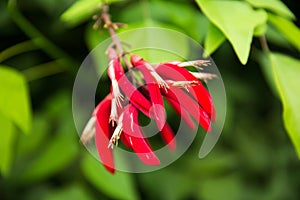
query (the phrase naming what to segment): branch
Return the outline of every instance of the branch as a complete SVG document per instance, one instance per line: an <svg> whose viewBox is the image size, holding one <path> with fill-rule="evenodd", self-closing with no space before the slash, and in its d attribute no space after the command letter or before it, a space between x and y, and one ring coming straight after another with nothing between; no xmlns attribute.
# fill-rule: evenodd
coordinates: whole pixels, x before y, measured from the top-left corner
<svg viewBox="0 0 300 200"><path fill-rule="evenodd" d="M116 34L115 30L122 26L124 26L124 24L118 23L113 23L110 18L109 11L109 7L107 4L103 4L101 8L101 15L97 16L98 18L94 26L96 29L102 22L104 23L104 27L108 29L110 35L113 42L113 44L119 52L120 56L123 58L124 62L128 69L132 68L132 66L130 62L128 60L125 54L126 54L126 51L123 49L122 44L117 35Z"/></svg>

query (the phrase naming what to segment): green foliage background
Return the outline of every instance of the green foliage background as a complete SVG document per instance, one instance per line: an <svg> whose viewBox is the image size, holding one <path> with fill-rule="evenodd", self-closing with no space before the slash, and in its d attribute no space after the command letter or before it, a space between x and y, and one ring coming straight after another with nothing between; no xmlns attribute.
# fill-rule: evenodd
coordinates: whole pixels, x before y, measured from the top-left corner
<svg viewBox="0 0 300 200"><path fill-rule="evenodd" d="M201 136L197 136L191 148L178 161L159 171L143 174L130 174L119 172L115 175L110 175L85 149L80 143L73 122L71 106L71 93L75 76L80 64L91 49L108 36L105 31L97 32L92 29L91 10L102 1L96 0L33 0L11 1L1 0L0 5L0 145L0 199L44 199L48 200L73 199L213 199L300 199L300 163L298 159L300 150L300 88L300 55L299 2L295 0L275 1L254 0L226 1L202 0L182 0L170 1L146 0L138 1L132 0L112 1L111 12L113 21L128 23L127 29L149 26L167 27L183 32L201 43L212 56L220 71L225 84L227 95L227 116L225 126L220 139L213 151L206 158L199 160L197 155L201 142ZM259 44L266 37L269 49ZM103 90L98 95L99 101L106 94ZM109 89L108 80L103 81Z"/></svg>

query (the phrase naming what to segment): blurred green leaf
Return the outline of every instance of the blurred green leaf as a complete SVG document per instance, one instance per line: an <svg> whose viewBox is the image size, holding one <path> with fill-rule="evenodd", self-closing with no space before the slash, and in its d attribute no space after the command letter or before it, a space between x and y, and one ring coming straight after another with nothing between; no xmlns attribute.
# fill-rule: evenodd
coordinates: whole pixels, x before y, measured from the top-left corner
<svg viewBox="0 0 300 200"><path fill-rule="evenodd" d="M247 3L238 1L229 1L207 0L196 0L199 6L204 13L223 33L232 45L238 57L242 64L246 64L249 56L253 33L255 28L259 25L266 23L267 17L265 10L255 10L250 7Z"/></svg>
<svg viewBox="0 0 300 200"><path fill-rule="evenodd" d="M188 176L186 174L184 170L184 172L168 170L168 168L164 168L164 169L157 171L149 173L140 174L139 178L140 178L143 189L148 193L150 199L154 199L175 200L186 199L192 193L194 186L193 180Z"/></svg>
<svg viewBox="0 0 300 200"><path fill-rule="evenodd" d="M21 73L11 68L0 65L0 112L5 116L11 120L25 133L29 133L31 126L31 112L30 103L27 85L26 81Z"/></svg>
<svg viewBox="0 0 300 200"><path fill-rule="evenodd" d="M92 16L99 8L103 2L102 0L77 0L76 2L61 15L61 20L68 24L70 26L75 26L83 22ZM104 2L109 3L110 3L118 1L123 1L121 0L107 0Z"/></svg>
<svg viewBox="0 0 300 200"><path fill-rule="evenodd" d="M292 49L293 47L285 37L274 27L268 24L267 27L266 35L267 41L277 45L281 47Z"/></svg>
<svg viewBox="0 0 300 200"><path fill-rule="evenodd" d="M44 178L48 177L64 169L76 156L78 151L76 142L74 140L72 133L66 133L62 132L55 137L46 145L44 149L40 150L37 157L33 161L29 163L20 176L21 180L26 182L40 180Z"/></svg>
<svg viewBox="0 0 300 200"><path fill-rule="evenodd" d="M20 135L18 138L17 146L16 151L17 157L22 157L30 154L37 150L38 147L42 147L44 141L46 137L47 133L49 133L49 129L51 125L48 120L44 115L36 113L34 116L31 134L27 135Z"/></svg>
<svg viewBox="0 0 300 200"><path fill-rule="evenodd" d="M68 199L77 200L92 200L94 199L92 195L86 191L86 189L80 184L75 184L62 188L54 190L50 190L42 199L43 200L64 200Z"/></svg>
<svg viewBox="0 0 300 200"><path fill-rule="evenodd" d="M101 6L102 2L101 0L77 0L76 2L61 15L61 20L68 24L70 26L75 26L81 23L91 17L94 12L95 14L96 9L100 7L98 6Z"/></svg>
<svg viewBox="0 0 300 200"><path fill-rule="evenodd" d="M134 182L130 174L122 172L117 171L114 175L110 174L102 165L102 164L90 155L86 154L81 164L83 172L86 178L98 189L113 199L132 200L138 199L138 195L135 187Z"/></svg>
<svg viewBox="0 0 300 200"><path fill-rule="evenodd" d="M242 182L239 175L228 175L230 176L225 176L220 178L210 179L208 179L202 182L199 187L199 191L198 196L199 194L199 199L210 200L216 200L225 199L236 200L243 199L243 189Z"/></svg>
<svg viewBox="0 0 300 200"><path fill-rule="evenodd" d="M12 122L6 117L0 113L0 123L1 127L0 144L0 172L4 175L8 175L10 171L10 167L12 163L13 158L12 158L14 153L13 150L14 150L13 146L15 138L15 133Z"/></svg>
<svg viewBox="0 0 300 200"><path fill-rule="evenodd" d="M188 4L184 2L183 3L179 3L172 1L150 1L149 5L151 13L151 17L157 21L162 22L167 24L171 24L175 27L179 27L185 32L199 42L201 42L204 38L206 31L208 27L208 19L201 13L197 12L193 7ZM180 15L178 12L180 9Z"/></svg>
<svg viewBox="0 0 300 200"><path fill-rule="evenodd" d="M263 8L271 11L277 14L287 18L294 19L295 19L295 16L283 2L279 0L244 0L247 2L251 5L255 7L256 8Z"/></svg>
<svg viewBox="0 0 300 200"><path fill-rule="evenodd" d="M254 56L256 61L261 65L261 68L266 80L274 95L278 97L278 93L274 79L273 71L271 67L270 68L271 64L268 53L263 52L259 51L260 52L255 52Z"/></svg>
<svg viewBox="0 0 300 200"><path fill-rule="evenodd" d="M172 25L164 24L156 21L148 20L131 26L130 26L125 30L126 32L119 34L120 39L125 42L130 44L132 50L136 50L132 53L136 53L141 56L146 60L151 63L165 62L171 60L176 60L187 57L189 53L189 47L188 40L189 38L179 32L175 31L176 29Z"/></svg>
<svg viewBox="0 0 300 200"><path fill-rule="evenodd" d="M209 26L209 28L205 39L204 46L206 52L209 55L213 53L226 39L224 35L214 24L210 23Z"/></svg>
<svg viewBox="0 0 300 200"><path fill-rule="evenodd" d="M267 29L267 24L263 23L265 24L257 25L259 26L255 27L253 35L257 37L260 36L264 35L266 33Z"/></svg>
<svg viewBox="0 0 300 200"><path fill-rule="evenodd" d="M300 159L300 123L299 125L300 117L300 102L299 98L300 96L300 92L299 88L300 82L299 76L300 72L300 61L294 58L282 54L274 53L270 54L270 58L276 85L283 105L283 118L285 127L293 143L297 153Z"/></svg>
<svg viewBox="0 0 300 200"><path fill-rule="evenodd" d="M300 39L299 41L300 35L300 29L292 22L282 17L273 15L269 13L268 15L268 19L271 24L272 25L282 33L286 38L286 39L290 41L290 43L298 49L299 52L300 50Z"/></svg>

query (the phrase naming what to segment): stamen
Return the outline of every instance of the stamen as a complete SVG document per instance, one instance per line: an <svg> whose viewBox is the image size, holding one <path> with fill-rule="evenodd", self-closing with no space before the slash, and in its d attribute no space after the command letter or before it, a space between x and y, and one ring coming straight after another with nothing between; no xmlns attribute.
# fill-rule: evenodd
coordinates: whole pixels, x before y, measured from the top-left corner
<svg viewBox="0 0 300 200"><path fill-rule="evenodd" d="M115 144L117 146L118 145L118 141L120 138L121 132L122 134L123 126L123 114L124 114L123 112L119 118L118 123L118 124L111 137L108 145L108 148L112 148L112 150Z"/></svg>
<svg viewBox="0 0 300 200"><path fill-rule="evenodd" d="M154 69L151 65L147 63L146 65L145 65L148 70L149 70L151 74L155 79L158 83L160 89L161 88L165 89L166 92L168 88L169 90L169 86L162 78Z"/></svg>
<svg viewBox="0 0 300 200"><path fill-rule="evenodd" d="M110 115L109 122L113 122L112 123L113 128L115 126L115 122L119 121L118 120L117 104L117 102L116 98L112 98L111 103L111 111Z"/></svg>
<svg viewBox="0 0 300 200"><path fill-rule="evenodd" d="M112 82L113 98L117 99L116 100L117 105L121 108L122 107L122 103L123 102L120 102L124 100L124 96L121 93L119 88L118 83L116 79L113 79Z"/></svg>
<svg viewBox="0 0 300 200"><path fill-rule="evenodd" d="M81 142L84 144L85 144L89 141L91 140L95 133L95 129L94 127L96 119L95 117L91 117L84 129L82 134L80 138Z"/></svg>
<svg viewBox="0 0 300 200"><path fill-rule="evenodd" d="M177 81L167 80L167 83L173 86L177 87L181 87L185 88L189 93L189 89L187 89L191 86L195 86L199 84L199 82L197 81Z"/></svg>
<svg viewBox="0 0 300 200"><path fill-rule="evenodd" d="M192 66L198 69L202 70L204 69L200 66L206 66L211 65L211 64L210 60L194 60L196 61L191 61L183 62L177 65L177 66L181 67L185 67Z"/></svg>
<svg viewBox="0 0 300 200"><path fill-rule="evenodd" d="M211 73L195 72L189 72L198 79L203 80L201 81L208 82L206 81L210 80L214 78L217 78L217 75Z"/></svg>

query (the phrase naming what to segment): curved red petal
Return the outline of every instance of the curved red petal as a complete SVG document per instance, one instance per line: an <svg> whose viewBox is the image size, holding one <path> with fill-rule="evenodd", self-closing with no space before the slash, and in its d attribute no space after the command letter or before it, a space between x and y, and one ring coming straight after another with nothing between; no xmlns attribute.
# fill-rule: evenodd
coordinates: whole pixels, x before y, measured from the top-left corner
<svg viewBox="0 0 300 200"><path fill-rule="evenodd" d="M165 123L165 124L162 130L161 131L161 135L163 139L170 149L170 150L174 151L176 148L176 142L174 138L175 136L172 130L168 124L169 123Z"/></svg>
<svg viewBox="0 0 300 200"><path fill-rule="evenodd" d="M98 122L96 122L95 125L95 136L96 146L100 159L107 170L112 173L115 173L114 162L112 150L111 148L108 148L109 139L106 136L106 135L100 126Z"/></svg>
<svg viewBox="0 0 300 200"><path fill-rule="evenodd" d="M93 114L96 118L95 127L95 140L96 146L100 159L107 170L113 173L115 172L114 165L114 161L113 156L112 149L108 148L109 140L109 139L112 134L112 128L109 123L109 119L111 103L111 95L108 95L96 108Z"/></svg>
<svg viewBox="0 0 300 200"><path fill-rule="evenodd" d="M152 150L146 139L145 140L143 134L138 125L138 112L134 106L130 105L128 105L124 114L123 122L124 126L124 131L123 129L124 136L142 162L143 162L148 165L159 165L160 161Z"/></svg>
<svg viewBox="0 0 300 200"><path fill-rule="evenodd" d="M162 77L176 81L182 80L182 78L183 78L189 81L197 81L199 84L195 86L190 87L193 88L195 92L190 93L198 102L209 115L214 122L216 118L216 113L211 96L207 90L197 78L195 77L187 70L186 69L170 63L165 63L157 66L156 70Z"/></svg>
<svg viewBox="0 0 300 200"><path fill-rule="evenodd" d="M150 72L145 66L146 65L141 65L135 68L139 69L142 73L143 75L147 85L150 97L152 104L152 111L154 111L149 113L154 115L150 117L153 118L155 120L159 130L163 130L162 129L166 121L166 117L165 113L164 104L161 92L158 84L154 77L152 76Z"/></svg>
<svg viewBox="0 0 300 200"><path fill-rule="evenodd" d="M170 86L170 88L167 92L162 90L163 94L167 97L179 103L179 105L182 105L198 122L205 130L209 132L211 129L210 118L207 114L197 102L182 90L176 87ZM177 100L180 99L180 101Z"/></svg>
<svg viewBox="0 0 300 200"><path fill-rule="evenodd" d="M181 107L180 106L178 102L170 98L166 97L165 97L166 99L170 104L177 114L183 118L183 119L191 129L195 130L196 126L190 115L185 108Z"/></svg>

